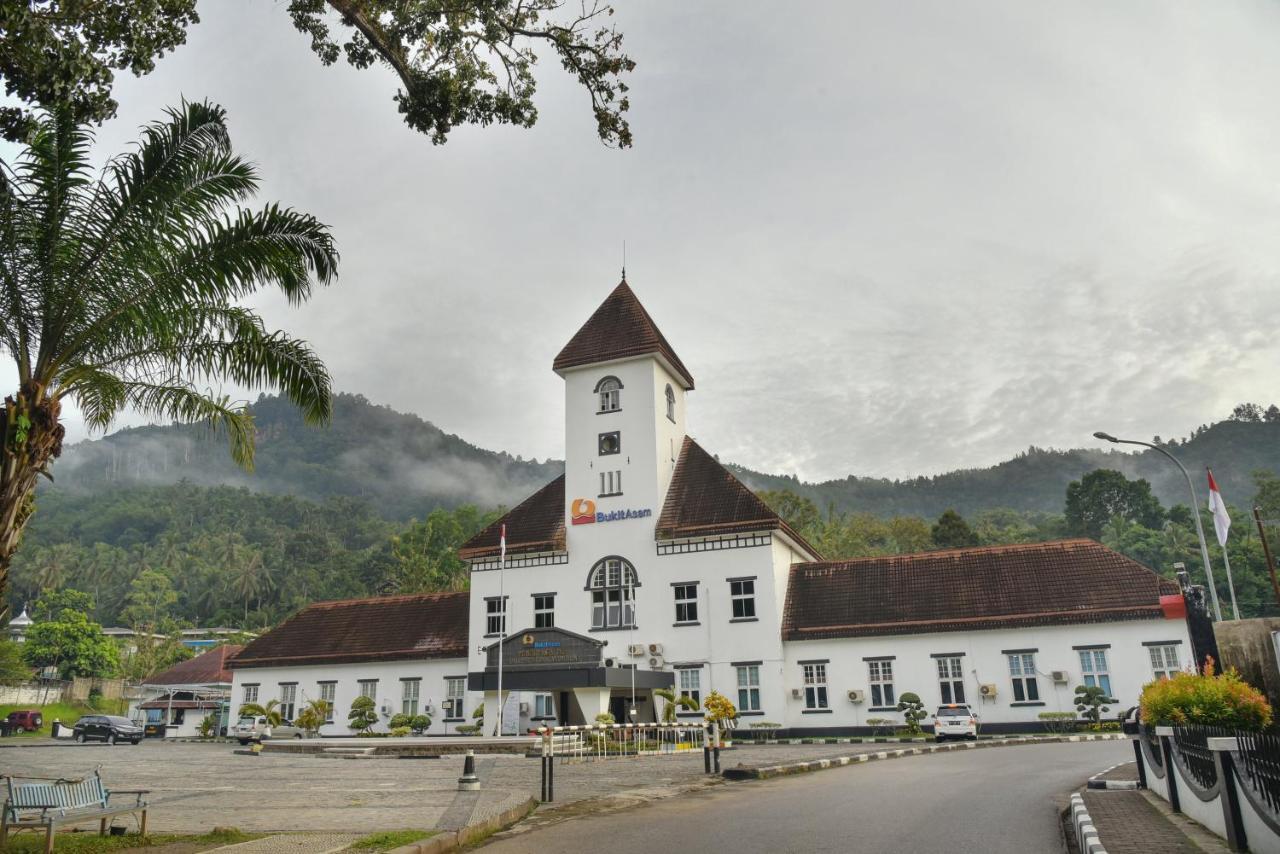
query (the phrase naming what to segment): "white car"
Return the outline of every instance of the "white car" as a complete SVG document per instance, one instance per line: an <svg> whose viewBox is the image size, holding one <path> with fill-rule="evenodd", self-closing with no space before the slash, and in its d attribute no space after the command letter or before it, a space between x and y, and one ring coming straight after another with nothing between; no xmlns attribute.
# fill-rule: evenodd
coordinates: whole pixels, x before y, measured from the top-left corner
<svg viewBox="0 0 1280 854"><path fill-rule="evenodd" d="M935 740L941 742L951 738L977 740L978 717L968 705L962 704L947 704L939 707L934 717L934 726Z"/></svg>
<svg viewBox="0 0 1280 854"><path fill-rule="evenodd" d="M231 736L237 739L242 746L254 742L261 743L264 739L281 738L291 738L302 739L306 735L302 728L294 726L287 720L278 725L272 725L265 716L246 716L240 718L231 729Z"/></svg>

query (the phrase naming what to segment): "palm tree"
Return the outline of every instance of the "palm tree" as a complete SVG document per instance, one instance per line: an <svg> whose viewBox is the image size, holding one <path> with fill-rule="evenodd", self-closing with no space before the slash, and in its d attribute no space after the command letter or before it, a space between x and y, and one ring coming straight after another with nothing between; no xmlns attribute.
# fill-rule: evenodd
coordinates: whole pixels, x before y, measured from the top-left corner
<svg viewBox="0 0 1280 854"><path fill-rule="evenodd" d="M677 695L672 689L657 689L652 693L665 701L662 712L663 723L670 724L675 723L677 712L679 708L695 711L699 709L699 702L686 694Z"/></svg>
<svg viewBox="0 0 1280 854"><path fill-rule="evenodd" d="M100 177L93 177L90 160L91 132L76 125L65 108L42 117L14 166L0 165L0 350L13 357L19 385L0 410L0 602L4 601L9 566L32 510L36 477L47 475L62 446L61 406L67 398L78 404L90 429L105 429L125 407L156 420L209 423L228 434L232 456L246 468L253 462L252 418L246 405L210 390L220 382L279 389L301 408L308 423L324 423L330 416L330 377L308 343L267 329L258 315L237 301L267 286L279 287L294 305L309 299L314 283L327 284L335 276L337 257L328 229L311 216L272 204L256 211L238 207L258 188L256 169L232 151L223 108L207 103L185 103L145 129L136 148L109 161Z"/></svg>
<svg viewBox="0 0 1280 854"><path fill-rule="evenodd" d="M245 703L240 708L239 713L240 717L261 716L265 717L269 726L280 726L283 720L281 713L278 708L280 700L272 699L264 705L256 703Z"/></svg>

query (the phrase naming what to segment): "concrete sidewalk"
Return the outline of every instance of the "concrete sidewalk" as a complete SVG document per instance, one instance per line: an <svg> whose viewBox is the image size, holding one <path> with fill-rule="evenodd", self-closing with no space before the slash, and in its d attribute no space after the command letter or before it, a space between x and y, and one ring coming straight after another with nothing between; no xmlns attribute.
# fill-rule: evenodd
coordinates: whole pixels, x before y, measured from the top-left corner
<svg viewBox="0 0 1280 854"><path fill-rule="evenodd" d="M1166 802L1145 790L1087 789L1082 792L1086 808L1100 839L1108 854L1227 854L1229 850L1224 841L1195 822L1182 815L1173 813ZM1105 770L1093 779L1121 782L1137 781L1136 763L1129 761Z"/></svg>

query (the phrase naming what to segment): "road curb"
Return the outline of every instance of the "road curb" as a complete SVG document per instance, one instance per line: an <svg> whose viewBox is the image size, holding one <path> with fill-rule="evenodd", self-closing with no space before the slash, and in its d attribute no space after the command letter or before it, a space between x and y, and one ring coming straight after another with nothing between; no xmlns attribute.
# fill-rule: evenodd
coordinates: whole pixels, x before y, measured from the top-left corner
<svg viewBox="0 0 1280 854"><path fill-rule="evenodd" d="M1070 797L1069 816L1072 826L1077 849L1082 854L1106 854L1106 850L1091 819L1081 794L1077 792Z"/></svg>
<svg viewBox="0 0 1280 854"><path fill-rule="evenodd" d="M484 839L493 834L506 829L522 820L532 813L538 804L535 799L531 798L523 803L482 822L469 826L457 831L444 831L421 841L393 849L387 854L442 854L456 850Z"/></svg>
<svg viewBox="0 0 1280 854"><path fill-rule="evenodd" d="M1123 740L1128 738L1121 734L1090 734L1045 738L1019 737L990 741L936 744L907 748L767 766L738 766L724 770L722 776L727 780L739 780L768 779L776 777L817 771L880 760L961 750L987 749L1019 745L1115 740Z"/></svg>

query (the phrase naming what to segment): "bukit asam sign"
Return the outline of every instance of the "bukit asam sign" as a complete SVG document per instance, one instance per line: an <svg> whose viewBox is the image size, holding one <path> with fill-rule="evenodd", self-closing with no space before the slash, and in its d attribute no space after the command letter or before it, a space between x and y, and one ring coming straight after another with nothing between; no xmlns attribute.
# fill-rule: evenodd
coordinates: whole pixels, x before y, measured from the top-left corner
<svg viewBox="0 0 1280 854"><path fill-rule="evenodd" d="M617 510L604 512L597 512L595 502L589 499L573 499L570 510L571 523L575 525L610 522L630 519L651 517L653 511L649 508L644 508Z"/></svg>

